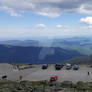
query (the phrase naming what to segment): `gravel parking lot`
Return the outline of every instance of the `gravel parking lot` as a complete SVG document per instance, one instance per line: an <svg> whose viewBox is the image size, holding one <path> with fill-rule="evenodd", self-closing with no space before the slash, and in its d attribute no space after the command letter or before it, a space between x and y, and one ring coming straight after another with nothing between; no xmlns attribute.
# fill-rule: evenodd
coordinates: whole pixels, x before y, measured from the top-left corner
<svg viewBox="0 0 92 92"><path fill-rule="evenodd" d="M92 68L91 68L87 65L80 65L79 68L80 66L79 70L75 70L71 69L72 70L66 70L65 67L60 70L55 70L55 69L54 65L49 65L48 69L44 70L41 69L42 65L32 65L34 66L33 68L25 69L19 71L19 70L13 68L13 66L9 64L7 64L3 63L5 64L0 64L0 78L1 80L2 76L7 75L7 80L15 80L13 81L19 80L20 76L22 76L22 80L38 81L45 80L49 80L51 75L57 75L58 77L58 81L74 81L72 82L82 81L86 82L87 81L91 82L92 80ZM88 76L88 70L90 74Z"/></svg>

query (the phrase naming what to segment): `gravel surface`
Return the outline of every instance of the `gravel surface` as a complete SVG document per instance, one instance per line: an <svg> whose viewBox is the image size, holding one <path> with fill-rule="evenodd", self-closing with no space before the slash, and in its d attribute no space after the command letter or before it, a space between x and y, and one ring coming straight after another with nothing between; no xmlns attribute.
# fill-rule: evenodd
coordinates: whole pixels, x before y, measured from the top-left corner
<svg viewBox="0 0 92 92"><path fill-rule="evenodd" d="M43 65L32 65L34 66L33 68L25 69L19 71L16 69L14 69L12 65L4 63L5 64L0 64L0 78L1 80L2 76L7 75L7 80L12 80L14 81L19 80L20 76L22 76L22 80L38 81L43 80L49 80L51 75L57 75L58 77L58 81L62 82L63 81L74 81L72 82L82 81L87 82L87 81L91 82L92 80L92 68L91 68L86 65L80 65L79 68L80 66L79 70L76 71L72 69L70 70L66 70L65 67L60 70L55 70L55 69L54 65L49 65L48 69L44 70L41 69L41 66ZM90 74L89 76L88 74L88 70Z"/></svg>

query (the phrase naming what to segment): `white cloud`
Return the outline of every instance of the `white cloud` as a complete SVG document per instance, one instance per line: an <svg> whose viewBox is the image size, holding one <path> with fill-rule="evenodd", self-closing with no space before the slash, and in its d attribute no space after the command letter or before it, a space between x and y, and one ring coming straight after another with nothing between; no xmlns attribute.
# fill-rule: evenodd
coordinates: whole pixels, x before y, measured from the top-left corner
<svg viewBox="0 0 92 92"><path fill-rule="evenodd" d="M16 13L18 12L31 12L45 16L52 17L57 17L64 13L81 13L92 14L92 0L0 0L0 6L2 7L6 7L9 9L3 9L12 15L13 16L19 16L17 15L22 16L19 14Z"/></svg>
<svg viewBox="0 0 92 92"><path fill-rule="evenodd" d="M39 15L41 15L49 17L54 17L52 18L57 17L61 16L57 13L55 13L51 12L53 13L49 12L50 13L42 12L38 12Z"/></svg>
<svg viewBox="0 0 92 92"><path fill-rule="evenodd" d="M92 17L84 17L86 18L81 18L80 21L82 23L84 23L88 25L88 28L92 28Z"/></svg>
<svg viewBox="0 0 92 92"><path fill-rule="evenodd" d="M6 13L8 13L12 16L18 17L22 17L22 15L17 13L18 12L16 12L11 8L9 8L5 6L1 7L0 6L0 10L4 10L8 12Z"/></svg>
<svg viewBox="0 0 92 92"><path fill-rule="evenodd" d="M37 24L36 27L39 28L46 28L46 25L44 24Z"/></svg>
<svg viewBox="0 0 92 92"><path fill-rule="evenodd" d="M63 28L63 27L64 26L60 25L55 26L60 29Z"/></svg>
<svg viewBox="0 0 92 92"><path fill-rule="evenodd" d="M92 25L92 17L84 17L86 18L81 18L80 21L81 22L85 23L89 25Z"/></svg>
<svg viewBox="0 0 92 92"><path fill-rule="evenodd" d="M88 14L92 14L92 9L91 11L92 7L92 5L89 9L85 9L86 6L86 8L90 6L90 4L86 5L81 5L78 11L80 12L78 13Z"/></svg>

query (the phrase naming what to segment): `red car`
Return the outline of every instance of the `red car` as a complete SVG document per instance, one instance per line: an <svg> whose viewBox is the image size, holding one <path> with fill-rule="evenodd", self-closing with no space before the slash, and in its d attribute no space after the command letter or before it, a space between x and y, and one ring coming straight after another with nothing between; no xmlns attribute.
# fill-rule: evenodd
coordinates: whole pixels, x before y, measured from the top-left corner
<svg viewBox="0 0 92 92"><path fill-rule="evenodd" d="M50 82L57 81L58 77L55 75L54 75L50 77Z"/></svg>

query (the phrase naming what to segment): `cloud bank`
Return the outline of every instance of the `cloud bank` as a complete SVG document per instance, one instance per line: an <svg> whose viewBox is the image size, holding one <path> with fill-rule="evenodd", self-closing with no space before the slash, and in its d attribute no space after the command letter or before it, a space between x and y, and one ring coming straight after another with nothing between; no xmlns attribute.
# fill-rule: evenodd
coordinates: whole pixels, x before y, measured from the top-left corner
<svg viewBox="0 0 92 92"><path fill-rule="evenodd" d="M53 17L57 17L64 13L79 13L92 14L92 0L0 0L0 10L4 10L9 13L10 13L11 16L22 16L21 13L30 12L31 12L44 16Z"/></svg>

